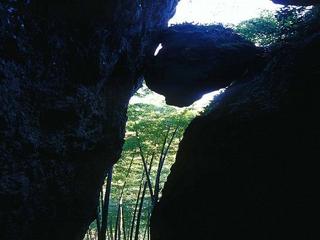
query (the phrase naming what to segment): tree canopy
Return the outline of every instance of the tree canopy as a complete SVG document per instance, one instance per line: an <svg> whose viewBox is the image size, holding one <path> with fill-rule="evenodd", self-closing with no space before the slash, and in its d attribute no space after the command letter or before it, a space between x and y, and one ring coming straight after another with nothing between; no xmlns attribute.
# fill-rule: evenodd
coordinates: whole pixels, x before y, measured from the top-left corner
<svg viewBox="0 0 320 240"><path fill-rule="evenodd" d="M247 20L242 22L236 26L233 26L238 33L254 43L259 46L266 47L285 39L293 36L299 32L301 32L297 30L301 28L304 22L308 22L312 20L315 16L319 14L318 8L286 6L275 13L270 11L263 11L259 17Z"/></svg>

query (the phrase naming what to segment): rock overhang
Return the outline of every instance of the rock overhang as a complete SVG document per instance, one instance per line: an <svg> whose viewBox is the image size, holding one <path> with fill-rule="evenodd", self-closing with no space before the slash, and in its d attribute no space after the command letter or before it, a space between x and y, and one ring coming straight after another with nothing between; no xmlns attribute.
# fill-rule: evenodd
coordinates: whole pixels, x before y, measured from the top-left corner
<svg viewBox="0 0 320 240"><path fill-rule="evenodd" d="M224 88L236 80L242 79L250 72L254 70L262 59L263 49L257 47L252 43L235 33L232 29L226 28L221 25L216 25L206 26L189 24L173 25L159 34L159 40L163 47L157 55L150 58L146 65L144 76L147 84L150 89L165 96L168 104L181 107L190 105L195 101L201 98L203 94Z"/></svg>

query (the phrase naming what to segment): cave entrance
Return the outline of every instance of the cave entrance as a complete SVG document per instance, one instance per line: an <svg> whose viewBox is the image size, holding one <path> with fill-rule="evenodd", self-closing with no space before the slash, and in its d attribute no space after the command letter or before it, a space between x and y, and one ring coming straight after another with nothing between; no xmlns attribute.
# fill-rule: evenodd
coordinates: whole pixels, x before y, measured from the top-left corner
<svg viewBox="0 0 320 240"><path fill-rule="evenodd" d="M107 178L101 192L97 214L98 218L91 225L85 239L97 239L97 232L98 226L101 222L101 216L104 211L108 211L107 239L150 239L149 223L151 211L154 204L161 196L161 191L175 159L179 143L183 136L184 131L193 118L204 111L206 107L222 90L208 93L188 107L180 108L167 105L163 96L151 91L144 83L141 89L131 98L128 110L128 117L125 142L121 158L113 170L110 198L107 193L110 189L110 178ZM243 21L258 16L264 10L275 11L280 7L267 0L254 1L250 0L181 0L178 5L176 15L170 20L169 25L191 22L198 24L210 24L220 22L225 25L232 27ZM109 206L105 209L106 198L110 199ZM156 56L161 50L160 44L155 53Z"/></svg>

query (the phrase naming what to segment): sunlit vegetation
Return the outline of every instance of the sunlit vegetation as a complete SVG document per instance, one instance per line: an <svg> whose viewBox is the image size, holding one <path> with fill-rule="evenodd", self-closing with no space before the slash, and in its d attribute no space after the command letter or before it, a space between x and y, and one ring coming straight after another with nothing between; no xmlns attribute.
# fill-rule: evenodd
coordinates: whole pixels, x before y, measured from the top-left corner
<svg viewBox="0 0 320 240"><path fill-rule="evenodd" d="M290 37L293 37L300 32L299 28L300 29L304 22L308 22L313 20L319 13L318 9L314 8L286 6L282 8L275 13L271 11L266 11L262 12L260 17L247 20L242 22L233 28L238 32L238 33L254 43L258 46L267 47L280 41Z"/></svg>
<svg viewBox="0 0 320 240"><path fill-rule="evenodd" d="M260 17L244 21L235 27L236 31L259 46L267 46L277 41L279 35L279 31L278 22L273 12L268 11L264 11L261 15Z"/></svg>
<svg viewBox="0 0 320 240"><path fill-rule="evenodd" d="M196 115L198 110L191 108L178 109L174 107L168 106L163 103L137 103L129 105L126 138L121 159L115 166L112 172L110 171L101 192L99 201L100 203L97 212L97 219L91 225L84 239L150 239L149 226L149 221L152 208L161 196L161 191L167 176L174 161L178 146L185 129L189 123ZM138 92L137 96L142 98L153 93L144 87L143 90ZM109 183L112 175L112 185ZM108 203L110 190L111 189L110 199Z"/></svg>

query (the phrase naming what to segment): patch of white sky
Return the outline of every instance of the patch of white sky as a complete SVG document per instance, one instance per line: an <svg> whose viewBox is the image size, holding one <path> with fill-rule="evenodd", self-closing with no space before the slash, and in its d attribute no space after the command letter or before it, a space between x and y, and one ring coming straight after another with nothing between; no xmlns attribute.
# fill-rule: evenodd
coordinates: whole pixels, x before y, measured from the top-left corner
<svg viewBox="0 0 320 240"><path fill-rule="evenodd" d="M262 11L266 10L275 11L279 9L281 5L274 4L271 0L181 0L178 4L175 16L169 21L169 25L174 24L186 22L192 22L200 24L204 24L221 23L228 25L229 24L237 24L242 21L256 17L258 17Z"/></svg>
<svg viewBox="0 0 320 240"><path fill-rule="evenodd" d="M187 22L191 22L195 24L205 24L221 23L225 25L235 25L245 20L257 17L261 14L261 12L266 10L271 11L275 11L281 8L283 6L275 4L270 0L180 0L177 7L175 16L169 21L169 25L177 24ZM149 103L157 105L161 105L165 104L164 96L154 93L141 98L136 96L132 97L130 102L131 104L138 103ZM204 108L214 97L220 93L220 90L203 95L201 99L195 102L191 107L200 110ZM161 49L157 49L158 52Z"/></svg>

